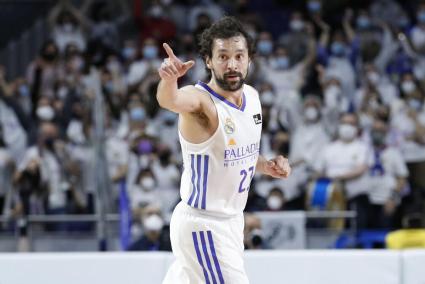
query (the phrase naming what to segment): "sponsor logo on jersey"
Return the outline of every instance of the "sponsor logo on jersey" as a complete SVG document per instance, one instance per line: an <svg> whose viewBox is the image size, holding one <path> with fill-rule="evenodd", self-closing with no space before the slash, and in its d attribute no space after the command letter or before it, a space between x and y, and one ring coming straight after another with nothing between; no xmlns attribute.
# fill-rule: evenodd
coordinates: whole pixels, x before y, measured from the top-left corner
<svg viewBox="0 0 425 284"><path fill-rule="evenodd" d="M235 130L235 125L233 121L232 122L231 118L226 118L225 124L224 127L226 133L229 134L233 134Z"/></svg>
<svg viewBox="0 0 425 284"><path fill-rule="evenodd" d="M260 146L260 142L256 142L258 143L253 143L248 145L242 146L241 147L225 149L224 152L224 166L226 167L230 166L234 166L246 164L256 160L258 158Z"/></svg>
<svg viewBox="0 0 425 284"><path fill-rule="evenodd" d="M257 123L257 125L262 123L262 118L260 113L253 115L254 121L256 125Z"/></svg>

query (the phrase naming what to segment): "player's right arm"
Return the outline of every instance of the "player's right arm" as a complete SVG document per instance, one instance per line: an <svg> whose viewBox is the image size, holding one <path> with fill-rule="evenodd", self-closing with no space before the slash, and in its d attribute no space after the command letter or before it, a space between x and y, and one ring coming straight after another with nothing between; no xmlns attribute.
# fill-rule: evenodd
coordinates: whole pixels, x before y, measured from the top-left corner
<svg viewBox="0 0 425 284"><path fill-rule="evenodd" d="M194 65L194 61L188 61L183 63L177 56L175 56L173 51L168 44L164 43L163 46L166 51L168 56L161 65L161 66L158 70L161 80L158 86L156 97L160 106L171 111L178 113L191 113L199 111L201 108L201 101L200 97L196 95L196 89L192 86L188 86L178 89L178 85L177 82L178 78L184 76L189 69Z"/></svg>

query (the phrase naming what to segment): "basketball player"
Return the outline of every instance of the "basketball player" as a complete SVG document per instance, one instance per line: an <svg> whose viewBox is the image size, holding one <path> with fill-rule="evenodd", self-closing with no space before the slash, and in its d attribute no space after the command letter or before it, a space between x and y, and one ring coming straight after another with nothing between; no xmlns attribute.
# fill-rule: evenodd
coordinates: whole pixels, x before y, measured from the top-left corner
<svg viewBox="0 0 425 284"><path fill-rule="evenodd" d="M168 44L163 44L168 56L158 70L161 79L157 92L158 103L164 108L179 114L179 135L184 163L180 192L182 201L176 206L171 219L170 232L172 247L176 260L168 271L163 283L248 283L243 263L243 212L247 199L250 183L256 171L277 178L286 178L290 173L290 168L287 160L282 155L268 161L259 154L259 150L262 125L261 107L258 92L250 86L244 83L253 53L253 42L240 23L232 17L224 17L204 31L200 40L200 52L211 75L210 82L199 82L194 86L178 88L177 79L182 76L194 65L194 61L183 62L176 57Z"/></svg>

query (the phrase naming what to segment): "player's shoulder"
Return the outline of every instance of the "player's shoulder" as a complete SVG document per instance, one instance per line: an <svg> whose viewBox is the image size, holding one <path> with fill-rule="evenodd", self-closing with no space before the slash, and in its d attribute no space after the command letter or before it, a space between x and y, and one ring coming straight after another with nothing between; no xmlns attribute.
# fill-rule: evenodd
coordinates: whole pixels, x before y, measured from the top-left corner
<svg viewBox="0 0 425 284"><path fill-rule="evenodd" d="M258 92L253 86L246 84L244 84L244 93L247 95L253 95L257 97L259 97L259 93Z"/></svg>

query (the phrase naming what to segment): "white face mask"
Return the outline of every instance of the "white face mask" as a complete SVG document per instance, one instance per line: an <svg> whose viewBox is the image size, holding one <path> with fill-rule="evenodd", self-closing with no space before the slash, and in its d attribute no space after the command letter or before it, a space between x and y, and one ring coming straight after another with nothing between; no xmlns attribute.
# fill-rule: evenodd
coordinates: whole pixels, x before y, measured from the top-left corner
<svg viewBox="0 0 425 284"><path fill-rule="evenodd" d="M413 83L415 82L408 80L410 81L406 81L402 82L401 87L401 88L403 92L403 93L408 94L412 93L416 88L415 84Z"/></svg>
<svg viewBox="0 0 425 284"><path fill-rule="evenodd" d="M156 214L155 214L148 216L143 222L143 226L146 231L159 231L163 228L164 224L164 222L162 218Z"/></svg>
<svg viewBox="0 0 425 284"><path fill-rule="evenodd" d="M282 199L274 195L268 197L267 202L267 206L272 210L277 210L281 209L283 203Z"/></svg>
<svg viewBox="0 0 425 284"><path fill-rule="evenodd" d="M49 121L53 119L54 115L54 111L52 107L50 106L39 106L36 111L37 117L41 120L45 120Z"/></svg>
<svg viewBox="0 0 425 284"><path fill-rule="evenodd" d="M367 74L367 77L371 84L372 83L374 85L378 84L380 80L380 75L376 72L371 72Z"/></svg>
<svg viewBox="0 0 425 284"><path fill-rule="evenodd" d="M338 133L340 138L345 141L350 141L354 139L356 137L357 133L357 128L352 125L348 124L340 124L338 129Z"/></svg>
<svg viewBox="0 0 425 284"><path fill-rule="evenodd" d="M290 22L290 26L291 30L296 31L300 31L304 28L304 24L303 21L299 20L293 20Z"/></svg>
<svg viewBox="0 0 425 284"><path fill-rule="evenodd" d="M274 94L270 91L265 91L261 93L260 97L262 102L267 105L272 105L275 99L275 98Z"/></svg>
<svg viewBox="0 0 425 284"><path fill-rule="evenodd" d="M155 184L155 182L153 178L151 177L146 177L141 180L141 185L144 189L151 190L154 188Z"/></svg>
<svg viewBox="0 0 425 284"><path fill-rule="evenodd" d="M304 112L304 117L305 117L307 121L315 121L318 117L319 113L317 109L314 107L307 107Z"/></svg>

